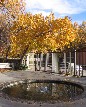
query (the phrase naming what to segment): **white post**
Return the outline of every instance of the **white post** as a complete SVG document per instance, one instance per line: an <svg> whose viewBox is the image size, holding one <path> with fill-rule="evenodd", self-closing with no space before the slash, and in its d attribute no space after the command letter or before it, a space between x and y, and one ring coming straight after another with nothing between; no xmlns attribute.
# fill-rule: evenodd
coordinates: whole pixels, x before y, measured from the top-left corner
<svg viewBox="0 0 86 107"><path fill-rule="evenodd" d="M64 60L65 72L66 74L66 53L64 51Z"/></svg>
<svg viewBox="0 0 86 107"><path fill-rule="evenodd" d="M75 51L75 76L76 74L76 49Z"/></svg>
<svg viewBox="0 0 86 107"><path fill-rule="evenodd" d="M71 51L70 53L70 72L72 76L72 74L71 63Z"/></svg>
<svg viewBox="0 0 86 107"><path fill-rule="evenodd" d="M37 70L39 70L38 68L39 64L38 66L39 60L39 54L37 52L36 62L36 66Z"/></svg>
<svg viewBox="0 0 86 107"><path fill-rule="evenodd" d="M44 70L47 71L47 67L49 58L49 53L46 54L45 62L45 66Z"/></svg>
<svg viewBox="0 0 86 107"><path fill-rule="evenodd" d="M26 63L28 67L28 70L30 68L29 63L29 54L27 54L27 62Z"/></svg>
<svg viewBox="0 0 86 107"><path fill-rule="evenodd" d="M59 61L58 54L56 53L52 53L52 72L59 73L59 67L58 63Z"/></svg>
<svg viewBox="0 0 86 107"><path fill-rule="evenodd" d="M30 53L32 54L31 61L32 61L32 65L31 69L35 70L34 61L35 61L34 58L34 53Z"/></svg>
<svg viewBox="0 0 86 107"><path fill-rule="evenodd" d="M43 57L43 53L40 53L40 71L42 69L42 65Z"/></svg>

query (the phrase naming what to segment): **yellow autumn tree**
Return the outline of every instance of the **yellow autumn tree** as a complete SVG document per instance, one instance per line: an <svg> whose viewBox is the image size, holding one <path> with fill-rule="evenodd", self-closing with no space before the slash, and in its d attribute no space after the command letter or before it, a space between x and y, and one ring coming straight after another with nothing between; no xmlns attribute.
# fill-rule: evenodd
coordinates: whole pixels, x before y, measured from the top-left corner
<svg viewBox="0 0 86 107"><path fill-rule="evenodd" d="M86 42L86 22L84 21L83 20L82 24L79 25L76 21L74 24L74 28L78 30L76 30L77 32L77 36L76 36L74 41L71 43L71 47L76 49L76 50L80 48L85 46Z"/></svg>
<svg viewBox="0 0 86 107"><path fill-rule="evenodd" d="M60 18L55 18L53 13L52 13L47 17L48 25L49 23L48 28L49 26L48 31L45 35L46 36L42 36L44 37L44 41L42 38L42 41L40 36L40 38L37 42L38 45L38 43L41 44L41 40L43 44L41 48L40 46L40 50L41 52L44 47L46 48L46 51L55 52L62 51L67 49L70 48L70 43L74 41L77 36L77 30L73 25L71 21L68 17ZM39 50L38 48L37 50Z"/></svg>
<svg viewBox="0 0 86 107"><path fill-rule="evenodd" d="M16 18L17 20L18 14L20 14L24 13L25 5L23 0L0 0L0 56L6 60L10 50L10 39L9 41L10 35L10 29L12 26L14 20L15 22Z"/></svg>
<svg viewBox="0 0 86 107"><path fill-rule="evenodd" d="M41 14L37 14L33 15L30 13L26 14L23 14L19 15L17 21L14 22L12 27L11 30L11 35L12 35L10 39L11 39L11 52L10 54L12 58L12 56L19 57L22 59L24 55L28 52L43 52L63 50L65 49L63 48L69 46L70 42L74 41L75 38L77 34L76 32L76 28L75 30L71 21L70 21L68 17L62 18L55 18L53 13L52 13L48 16L45 17Z"/></svg>
<svg viewBox="0 0 86 107"><path fill-rule="evenodd" d="M15 20L13 27L11 29L11 43L12 49L11 53L16 56L19 55L22 57L24 56L26 52L28 52L32 51L37 52L38 50L42 51L45 50L45 46L43 46L44 39L46 38L46 35L49 31L49 23L45 20L44 16L41 15L43 14L37 14L33 15L30 13L26 14L19 15L19 16L17 20L16 22Z"/></svg>
<svg viewBox="0 0 86 107"><path fill-rule="evenodd" d="M71 21L68 17L63 17L65 18L59 18L54 21L53 27L54 29L53 30L54 32L53 33L56 38L57 47L56 50L58 49L61 50L65 50L66 48L70 48L69 45L70 47L70 42L73 42L75 39L77 35L77 29L75 29Z"/></svg>
<svg viewBox="0 0 86 107"><path fill-rule="evenodd" d="M78 44L85 44L86 42L86 21L83 21L82 24L81 23L78 27Z"/></svg>

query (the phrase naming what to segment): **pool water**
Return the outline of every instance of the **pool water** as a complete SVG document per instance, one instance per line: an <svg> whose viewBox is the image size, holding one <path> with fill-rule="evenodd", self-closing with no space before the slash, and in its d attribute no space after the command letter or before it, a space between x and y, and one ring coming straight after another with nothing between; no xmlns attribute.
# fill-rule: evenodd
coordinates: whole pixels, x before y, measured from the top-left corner
<svg viewBox="0 0 86 107"><path fill-rule="evenodd" d="M37 101L68 101L83 93L83 88L80 86L76 84L69 82L61 81L47 80L43 81L45 80L38 80L34 81L24 80L26 81L22 81L11 84L13 83L11 83L4 88L2 89L3 93L4 93L10 97L24 99L24 100Z"/></svg>

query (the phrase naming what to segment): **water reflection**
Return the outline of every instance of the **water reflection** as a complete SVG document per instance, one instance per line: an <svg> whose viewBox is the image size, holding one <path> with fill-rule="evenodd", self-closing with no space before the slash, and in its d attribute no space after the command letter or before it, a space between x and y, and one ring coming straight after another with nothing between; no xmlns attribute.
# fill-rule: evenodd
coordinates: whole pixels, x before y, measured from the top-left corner
<svg viewBox="0 0 86 107"><path fill-rule="evenodd" d="M46 82L48 81L44 82L45 81L41 82L43 81L39 82L40 81L36 82L32 82L30 83L27 81L23 82L25 83L20 83L16 85L16 84L14 85L3 89L3 92L7 94L12 97L24 99L30 100L41 101L49 101L53 100L60 101L68 101L73 98L82 93L83 91L83 89L78 86L76 86L76 85L63 82L48 82L50 81Z"/></svg>

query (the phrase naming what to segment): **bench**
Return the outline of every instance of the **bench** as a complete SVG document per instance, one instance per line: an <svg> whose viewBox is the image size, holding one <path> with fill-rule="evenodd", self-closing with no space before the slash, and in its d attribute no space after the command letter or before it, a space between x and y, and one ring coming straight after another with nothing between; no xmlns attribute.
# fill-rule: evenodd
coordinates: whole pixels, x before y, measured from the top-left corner
<svg viewBox="0 0 86 107"><path fill-rule="evenodd" d="M12 68L10 64L11 63L0 63L0 69L11 69Z"/></svg>

